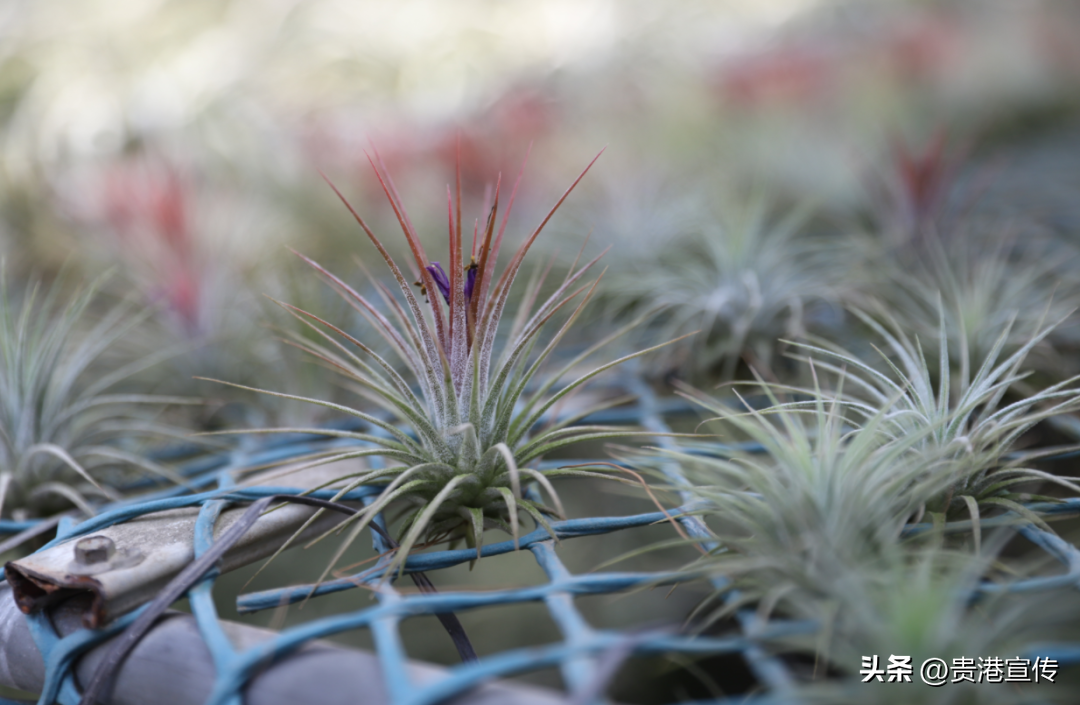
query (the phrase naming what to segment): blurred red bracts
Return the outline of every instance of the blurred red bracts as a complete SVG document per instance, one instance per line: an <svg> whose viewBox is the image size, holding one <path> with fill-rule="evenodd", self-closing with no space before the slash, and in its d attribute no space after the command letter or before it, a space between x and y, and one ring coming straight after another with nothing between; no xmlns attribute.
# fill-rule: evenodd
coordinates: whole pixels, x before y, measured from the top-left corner
<svg viewBox="0 0 1080 705"><path fill-rule="evenodd" d="M488 106L454 122L417 120L397 116L391 121L374 121L362 123L352 115L331 115L312 122L304 133L305 148L309 156L321 169L357 174L356 183L365 190L365 199L372 201L382 200L383 191L366 176L368 165L365 154L371 142L378 142L382 162L389 171L401 175L434 171L449 178L459 178L462 194L466 197L481 197L492 185L491 176L498 173L511 173L516 167L513 161L531 145L553 136L559 120L556 100L541 87L524 85L509 89Z"/></svg>
<svg viewBox="0 0 1080 705"><path fill-rule="evenodd" d="M920 81L931 80L949 68L958 57L962 49L963 38L961 30L952 19L940 13L935 13L916 17L907 22L895 24L886 31L883 43L887 64L895 76L905 81Z"/></svg>
<svg viewBox="0 0 1080 705"><path fill-rule="evenodd" d="M889 165L893 172L888 175L889 182L888 186L896 216L903 228L917 234L933 223L940 215L949 193L953 186L960 159L956 153L948 149L945 131L939 128L921 149L915 149L896 138L891 145Z"/></svg>
<svg viewBox="0 0 1080 705"><path fill-rule="evenodd" d="M896 21L889 21L855 32L811 32L779 40L775 44L729 56L717 67L712 83L724 104L744 108L788 107L809 105L822 101L847 101L864 86L880 87L884 83L895 83L897 88L908 88L905 84L931 82L943 75L952 65L962 48L964 37L957 23L945 14L928 12Z"/></svg>
<svg viewBox="0 0 1080 705"><path fill-rule="evenodd" d="M191 180L176 166L158 158L140 157L121 160L105 166L93 182L97 187L79 215L92 222L109 237L118 257L141 285L151 302L162 304L188 337L205 333L201 302L206 272L192 225L193 191Z"/></svg>
<svg viewBox="0 0 1080 705"><path fill-rule="evenodd" d="M506 91L488 108L477 114L460 128L447 126L442 128L431 155L448 174L460 167L462 190L467 195L481 195L491 182L491 174L512 172L513 156L523 153L530 145L551 135L557 126L558 118L555 101L540 88L519 86Z"/></svg>
<svg viewBox="0 0 1080 705"><path fill-rule="evenodd" d="M788 103L802 104L812 102L829 91L836 81L837 62L833 51L823 47L790 45L777 47L763 52L737 57L721 67L717 81L720 95L727 103L745 108Z"/></svg>

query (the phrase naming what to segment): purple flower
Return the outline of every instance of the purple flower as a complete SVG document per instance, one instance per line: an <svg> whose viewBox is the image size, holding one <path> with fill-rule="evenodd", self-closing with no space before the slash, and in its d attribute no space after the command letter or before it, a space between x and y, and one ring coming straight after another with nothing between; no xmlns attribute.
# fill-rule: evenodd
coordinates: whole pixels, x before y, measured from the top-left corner
<svg viewBox="0 0 1080 705"><path fill-rule="evenodd" d="M427 271L431 274L445 301L449 304L450 300L450 284L447 275L437 261L426 267Z"/></svg>
<svg viewBox="0 0 1080 705"><path fill-rule="evenodd" d="M464 297L466 301L470 300L473 291L477 276L478 266L474 260L472 260L466 270L466 277L464 285Z"/></svg>

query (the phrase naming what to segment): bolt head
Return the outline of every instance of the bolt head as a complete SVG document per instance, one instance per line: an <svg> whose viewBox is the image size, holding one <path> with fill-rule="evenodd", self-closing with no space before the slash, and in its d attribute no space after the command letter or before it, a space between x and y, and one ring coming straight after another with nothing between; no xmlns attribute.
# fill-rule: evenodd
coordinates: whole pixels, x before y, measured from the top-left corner
<svg viewBox="0 0 1080 705"><path fill-rule="evenodd" d="M115 553L116 549L114 542L106 536L91 536L79 540L75 545L74 549L76 562L82 565L91 565L109 561Z"/></svg>

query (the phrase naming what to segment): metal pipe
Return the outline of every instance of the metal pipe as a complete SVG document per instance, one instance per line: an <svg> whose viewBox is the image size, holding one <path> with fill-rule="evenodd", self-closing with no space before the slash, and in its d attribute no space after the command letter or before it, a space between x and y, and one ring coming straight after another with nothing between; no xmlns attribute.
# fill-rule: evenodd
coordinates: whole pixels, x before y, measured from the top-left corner
<svg viewBox="0 0 1080 705"><path fill-rule="evenodd" d="M120 667L105 705L204 705L215 682L216 672L210 653L198 631L192 615L172 611L144 637ZM245 705L296 705L300 703L318 703L322 705L388 705L388 691L377 655L315 641L275 661L251 680L244 691ZM36 693L44 686L45 667L24 618L12 598L10 586L0 587L0 684ZM486 684L445 702L455 705L566 705L567 697L558 692L504 681ZM82 618L89 596L77 596L53 609L51 619L61 637L83 629ZM274 636L270 630L223 621L221 625L235 648L242 651ZM82 656L75 668L76 680L86 684L109 649L108 640ZM411 661L407 671L414 683L428 684L448 676L445 668Z"/></svg>

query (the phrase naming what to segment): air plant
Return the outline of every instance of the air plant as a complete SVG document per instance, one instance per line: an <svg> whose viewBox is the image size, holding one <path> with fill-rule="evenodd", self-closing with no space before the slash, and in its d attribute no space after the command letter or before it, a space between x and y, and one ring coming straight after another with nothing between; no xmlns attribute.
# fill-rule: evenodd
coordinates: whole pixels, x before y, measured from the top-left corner
<svg viewBox="0 0 1080 705"><path fill-rule="evenodd" d="M498 277L495 270L520 173L500 224L497 220L502 184L497 184L489 214L474 226L471 250L465 248L461 216L460 180L456 200L447 188L449 247L447 267L429 258L380 159L372 164L411 250L420 294L368 225L341 194L337 193L382 257L396 282L400 299L380 282L375 282L382 308L314 261L303 258L368 320L401 362L405 372L335 324L287 304L281 304L318 333L322 343L299 343L309 352L344 375L381 412L371 412L315 399L257 390L322 406L358 419L370 429L364 432L285 428L255 430L259 433L308 431L346 438L365 444L363 449L338 451L316 463L355 457L379 457L367 471L339 478L340 495L363 484L385 484L378 499L335 530L349 529L327 571L382 510L401 508L400 547L392 565L400 566L414 545L445 540L464 541L479 552L486 529L500 529L518 539L520 513L547 527L549 517L564 514L551 478L587 474L579 468L541 470L528 467L546 453L575 442L610 438L634 432L603 426L571 425L580 417L551 419L553 408L598 374L647 350L606 363L561 386L562 378L612 339L602 339L553 374L537 375L588 301L597 284L579 284L600 257L570 271L554 292L534 308L544 276L533 277L497 359L498 335L510 292L528 251L555 212L588 170L588 166L523 242ZM580 302L537 353L541 332L554 316L580 296ZM533 480L547 493L551 506L521 488Z"/></svg>
<svg viewBox="0 0 1080 705"><path fill-rule="evenodd" d="M873 268L877 280L871 284L871 291L906 328L921 338L932 358L939 357L934 347L939 339L939 316L944 315L944 328L950 354L947 359L955 370L960 367L962 350L975 361L986 359L1004 331L1009 330L1001 350L1007 355L1020 349L1035 335L1046 320L1064 321L1080 303L1076 288L1060 276L1050 258L1040 253L1018 251L1008 239L1000 238L986 241L927 242L918 261L878 262ZM1056 329L1031 351L1029 365L1051 373L1063 367L1057 347L1060 330Z"/></svg>
<svg viewBox="0 0 1080 705"><path fill-rule="evenodd" d="M791 589L811 590L845 565L871 565L882 550L899 542L905 525L920 512L925 503L947 487L938 466L949 461L940 454L928 453L921 448L925 431L895 438L890 435L888 410L881 410L855 429L849 424L844 402L820 389L810 391L812 399L782 402L775 396L778 386L760 384L772 406L757 410L744 401L738 408L697 392L687 395L716 415L710 425L722 437L730 436L758 444L759 451L735 450L722 447L665 451L657 457L637 456L646 466L664 460L677 462L719 545L688 568L689 573L739 576L739 586L746 597L772 602ZM722 607L701 622L708 624L729 608Z"/></svg>
<svg viewBox="0 0 1080 705"><path fill-rule="evenodd" d="M1023 435L1046 419L1080 409L1079 376L1034 391L1019 387L1027 375L1021 369L1028 354L1053 331L1054 325L1043 326L1019 349L1007 355L1003 349L1011 334L1008 324L985 357L973 361L967 347L961 347L959 373L953 374L948 363L950 351L944 308L940 308L937 346L939 359L936 379L917 339L912 340L891 320L888 328L859 310L854 312L884 344L880 354L885 372L840 349L798 344L801 349L818 358L816 367L836 372L844 382L843 398L849 422L859 427L868 422L897 442L911 443L915 438L917 451L946 458L949 462L940 466L947 479L946 489L927 505L931 510L947 513L954 509L970 512L977 525L981 505L1008 508L1039 522L1038 518L1017 502L1027 497L1015 491L1016 485L1040 481L1052 482L1074 492L1080 492L1080 485L1026 465L1039 456L1037 452L1021 453Z"/></svg>
<svg viewBox="0 0 1080 705"><path fill-rule="evenodd" d="M169 403L191 403L190 399L127 393L116 389L128 376L158 361L153 357L140 359L103 374L100 363L117 341L145 318L130 302L121 302L106 313L86 331L79 325L95 304L98 284L86 286L66 299L61 280L49 287L33 284L20 297L12 292L5 276L0 275L0 511L35 516L71 504L88 514L94 514L92 498L117 499L119 485L143 474L178 482L179 478L169 469L138 454L141 441L185 436L182 432L147 416Z"/></svg>
<svg viewBox="0 0 1080 705"><path fill-rule="evenodd" d="M891 249L880 236L852 243L865 247L864 264L858 268L869 276L861 288L869 295L885 304L905 327L921 337L929 352L937 339L939 309L944 307L954 368L959 364L959 351L965 347L975 359L983 359L1007 325L1012 331L1003 348L1008 354L1018 349L1036 332L1043 319L1060 320L1080 304L1075 282L1070 281L1068 264L1061 266L1062 253L1044 238L1034 237L1033 224L1025 224L1023 233L1008 232L1003 226L947 208L951 194L957 191L963 149L949 149L943 131L938 131L921 152L895 142L888 172L881 181L876 216L882 236L895 238ZM1063 361L1054 353L1066 331L1059 328L1033 354L1030 363L1045 371L1061 370Z"/></svg>
<svg viewBox="0 0 1080 705"><path fill-rule="evenodd" d="M774 608L790 617L815 620L822 626L817 635L784 640L773 647L814 654L816 673L831 670L840 677L803 685L798 689L799 701L811 703L958 703L1029 703L1036 693L1054 703L1053 694L1063 686L1046 682L1046 669L1039 665L1047 655L1036 646L1058 639L1075 639L1079 601L1065 590L1048 595L1011 594L1001 591L975 599L984 576L991 570L993 555L974 556L966 552L932 545L906 546L898 544L879 554L873 563L842 566L811 588L787 592ZM1039 682L999 688L985 682L954 682L966 660L978 681L982 659L993 657L1012 660L1024 656L1026 675L1039 674ZM913 668L910 684L880 683L871 672L876 655L880 671L888 668L890 655L910 656ZM947 687L933 687L923 682L918 669L928 659L942 659L950 669ZM1005 533L995 543L1004 544Z"/></svg>
<svg viewBox="0 0 1080 705"><path fill-rule="evenodd" d="M822 246L802 233L808 213L797 209L781 219L774 219L767 200L758 194L741 203L728 203L717 217L700 213L696 228L669 240L669 246L656 252L654 260L632 262L615 275L608 288L617 310L653 313L652 331L664 339L700 329L691 344L669 353L666 362L693 374L731 379L740 360L769 366L779 339L803 336L813 308L837 301L840 289L829 267L836 263Z"/></svg>

